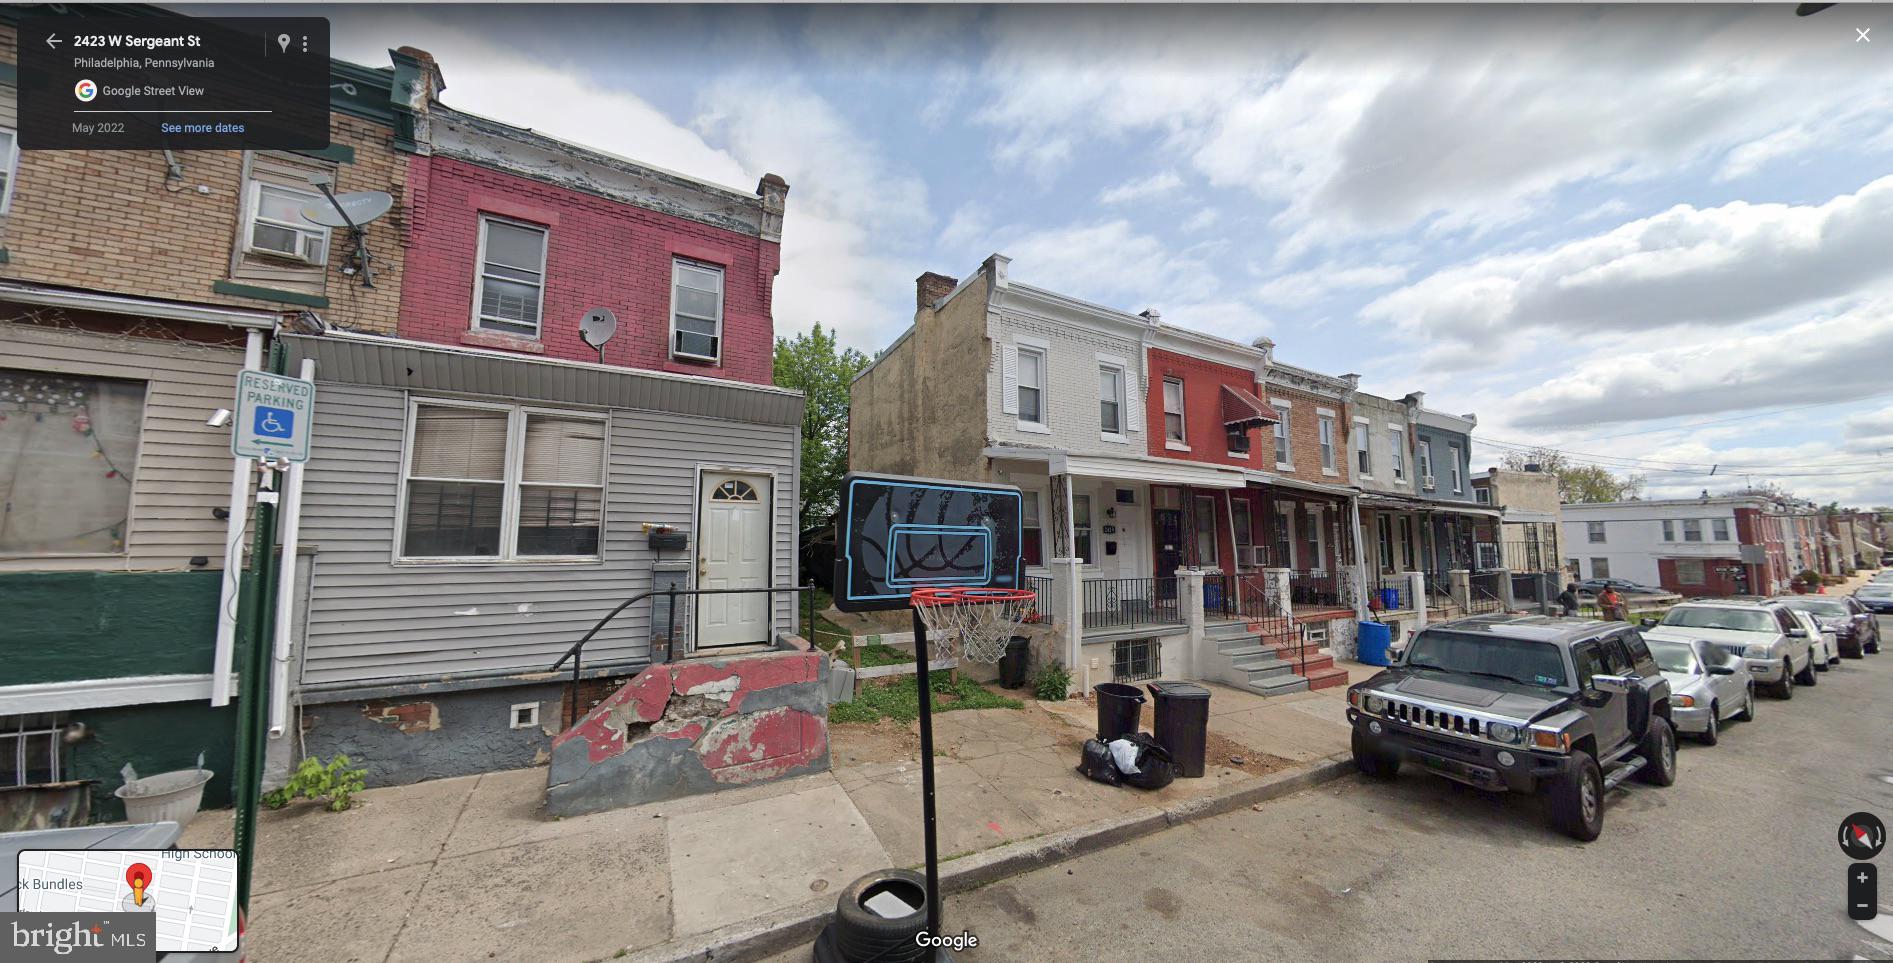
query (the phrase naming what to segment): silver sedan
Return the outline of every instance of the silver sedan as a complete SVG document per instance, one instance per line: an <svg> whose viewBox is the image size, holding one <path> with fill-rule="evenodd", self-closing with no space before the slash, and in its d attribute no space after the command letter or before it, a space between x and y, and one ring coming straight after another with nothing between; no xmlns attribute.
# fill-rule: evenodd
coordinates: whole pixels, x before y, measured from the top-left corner
<svg viewBox="0 0 1893 963"><path fill-rule="evenodd" d="M1718 740L1722 721L1731 718L1752 722L1755 716L1754 682L1742 659L1709 642L1701 640L1688 642L1648 639L1647 643L1659 668L1671 687L1670 703L1672 724L1677 732L1696 735L1703 745L1714 745Z"/></svg>

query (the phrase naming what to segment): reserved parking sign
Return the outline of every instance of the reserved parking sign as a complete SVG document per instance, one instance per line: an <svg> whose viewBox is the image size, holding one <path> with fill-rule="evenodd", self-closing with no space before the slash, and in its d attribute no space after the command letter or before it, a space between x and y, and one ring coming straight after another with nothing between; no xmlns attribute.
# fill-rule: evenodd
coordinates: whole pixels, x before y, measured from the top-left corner
<svg viewBox="0 0 1893 963"><path fill-rule="evenodd" d="M235 428L232 434L232 451L236 456L255 458L270 457L296 463L308 460L310 430L315 392L314 382L245 369L241 374L238 383Z"/></svg>

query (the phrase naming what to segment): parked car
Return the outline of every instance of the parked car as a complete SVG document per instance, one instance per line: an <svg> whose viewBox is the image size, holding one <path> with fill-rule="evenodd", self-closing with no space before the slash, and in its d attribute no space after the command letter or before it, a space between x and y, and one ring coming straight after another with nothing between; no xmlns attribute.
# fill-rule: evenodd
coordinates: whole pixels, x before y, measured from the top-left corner
<svg viewBox="0 0 1893 963"><path fill-rule="evenodd" d="M1848 658L1864 658L1866 645L1871 641L1877 646L1877 630L1872 615L1858 602L1848 597L1806 596L1782 596L1774 600L1785 606L1813 616L1825 631L1832 633L1837 655Z"/></svg>
<svg viewBox="0 0 1893 963"><path fill-rule="evenodd" d="M1776 697L1791 700L1796 682L1810 686L1816 684L1814 660L1809 633L1785 606L1761 599L1695 599L1674 606L1653 626L1646 621L1645 638L1687 642L1704 639L1744 658L1755 680L1769 684Z"/></svg>
<svg viewBox="0 0 1893 963"><path fill-rule="evenodd" d="M1810 613L1789 607L1790 612L1809 634L1810 648L1814 661L1814 667L1817 672L1828 672L1833 665L1839 664L1840 658L1833 631L1823 627L1815 617Z"/></svg>
<svg viewBox="0 0 1893 963"><path fill-rule="evenodd" d="M1609 578L1596 578L1577 582L1577 594L1581 597L1591 597L1601 592L1607 585L1615 588L1620 594L1657 595L1675 594L1661 587L1650 586L1628 580Z"/></svg>
<svg viewBox="0 0 1893 963"><path fill-rule="evenodd" d="M1870 612L1875 615L1893 615L1893 583L1870 583L1862 586L1854 592L1852 597L1859 602Z"/></svg>
<svg viewBox="0 0 1893 963"><path fill-rule="evenodd" d="M1677 733L1695 735L1704 746L1718 743L1721 721L1731 718L1752 722L1755 717L1754 682L1742 659L1705 640L1684 643L1651 638L1647 643L1656 664L1670 683L1670 718Z"/></svg>
<svg viewBox="0 0 1893 963"><path fill-rule="evenodd" d="M1675 736L1669 718L1669 684L1637 631L1620 623L1543 616L1485 615L1430 626L1415 635L1397 664L1348 689L1353 758L1358 769L1371 777L1392 777L1409 760L1437 775L1486 790L1542 794L1556 829L1586 842L1602 833L1605 793L1633 775L1663 787L1676 778Z"/></svg>
<svg viewBox="0 0 1893 963"><path fill-rule="evenodd" d="M1893 582L1893 569L1884 569L1874 574L1870 580L1874 583L1882 583Z"/></svg>

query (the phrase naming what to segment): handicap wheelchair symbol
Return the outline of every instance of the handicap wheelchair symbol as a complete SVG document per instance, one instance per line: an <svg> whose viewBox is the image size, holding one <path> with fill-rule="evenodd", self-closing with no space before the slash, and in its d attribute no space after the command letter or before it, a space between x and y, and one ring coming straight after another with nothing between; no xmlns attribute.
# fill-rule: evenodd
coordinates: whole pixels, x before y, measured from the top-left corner
<svg viewBox="0 0 1893 963"><path fill-rule="evenodd" d="M260 406L255 409L253 428L256 435L262 437L288 439L293 436L294 420L294 412L286 409Z"/></svg>

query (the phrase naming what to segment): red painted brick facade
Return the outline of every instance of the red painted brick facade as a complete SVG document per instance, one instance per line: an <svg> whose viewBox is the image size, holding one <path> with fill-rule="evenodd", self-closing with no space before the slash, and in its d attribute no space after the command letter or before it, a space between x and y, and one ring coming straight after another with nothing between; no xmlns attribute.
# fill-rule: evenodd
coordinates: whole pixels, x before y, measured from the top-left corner
<svg viewBox="0 0 1893 963"><path fill-rule="evenodd" d="M1703 572L1702 582L1683 582L1679 574L1678 559L1660 558L1657 560L1660 587L1686 597L1726 597L1746 592L1752 594L1766 590L1765 574L1760 566L1746 565L1734 558L1709 558L1685 560L1702 562ZM1738 580L1721 571L1730 567L1739 567L1747 573L1748 583L1745 587Z"/></svg>
<svg viewBox="0 0 1893 963"><path fill-rule="evenodd" d="M600 354L581 339L577 324L589 308L606 307L618 316L618 330L603 350L605 363L763 384L772 384L774 336L770 297L780 255L778 243L441 156L415 156L410 163L413 221L399 328L400 336L431 342L518 350L552 359L598 361ZM533 341L471 330L480 215L484 213L528 222L548 229L547 260L540 340ZM719 265L725 270L721 364L673 360L669 355L672 258L678 256Z"/></svg>
<svg viewBox="0 0 1893 963"><path fill-rule="evenodd" d="M1273 468L1268 428L1247 430L1251 453L1245 458L1230 455L1222 411L1222 386L1229 385L1254 394L1257 386L1251 370L1153 348L1148 352L1149 400L1145 406L1150 455L1234 467ZM1184 387L1185 431L1189 452L1167 447L1164 420L1165 412L1163 383L1167 379L1182 379Z"/></svg>

